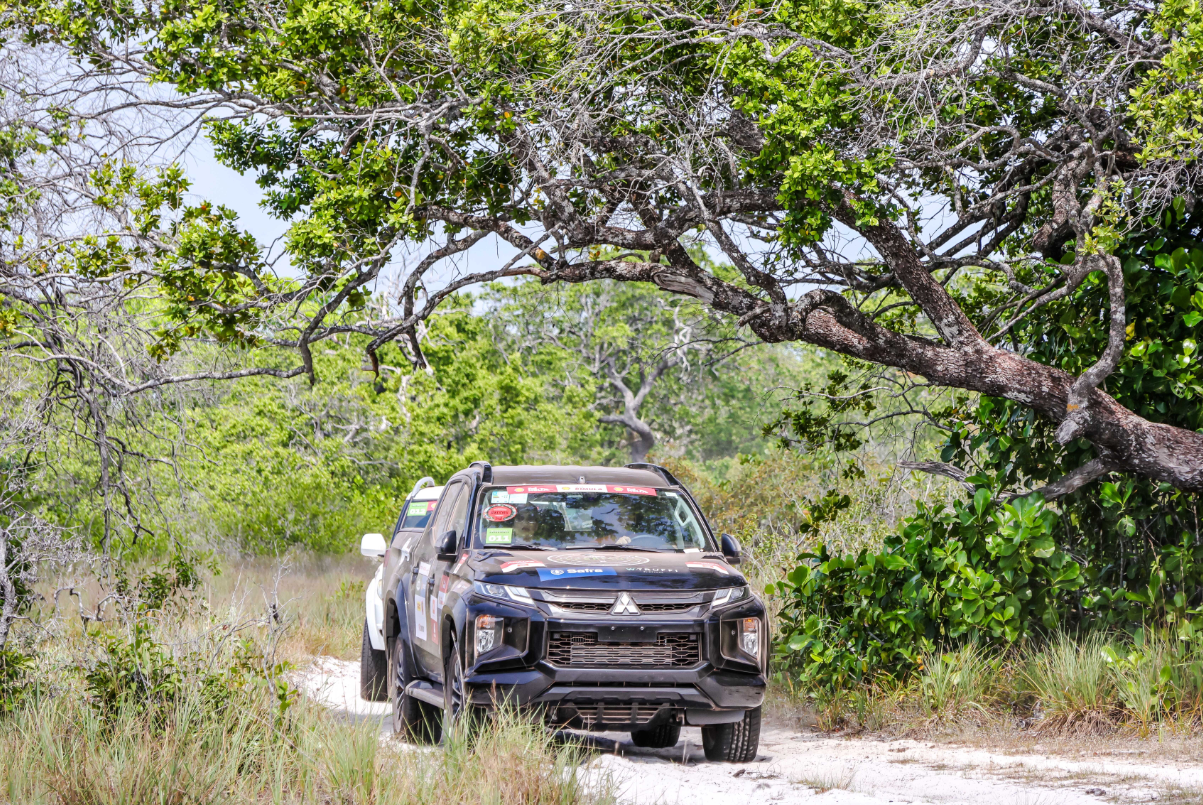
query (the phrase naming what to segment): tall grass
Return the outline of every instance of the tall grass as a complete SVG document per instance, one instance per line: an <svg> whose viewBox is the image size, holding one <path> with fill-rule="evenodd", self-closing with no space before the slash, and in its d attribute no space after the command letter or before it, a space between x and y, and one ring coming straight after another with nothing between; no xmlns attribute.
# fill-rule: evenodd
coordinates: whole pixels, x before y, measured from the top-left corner
<svg viewBox="0 0 1203 805"><path fill-rule="evenodd" d="M559 742L541 725L505 712L470 734L450 735L444 746L416 749L386 735L379 720L353 721L301 698L288 686L285 659L300 667L314 652L350 654L343 644L358 646L363 615L362 581L372 576L370 563L297 561L292 573L281 576L265 562L222 574L206 588L184 596L161 609L93 625L92 630L66 629L31 646L38 652L27 695L15 698L12 711L0 717L0 804L42 805L186 805L190 803L332 803L339 805L444 805L449 802L488 805L592 805L612 801L607 777L577 775L588 754L579 746Z"/></svg>
<svg viewBox="0 0 1203 805"><path fill-rule="evenodd" d="M974 643L967 643L952 651L943 653L925 655L918 679L918 685L922 703L929 712L935 715L949 716L959 714L970 708L984 711L994 697L998 660Z"/></svg>
<svg viewBox="0 0 1203 805"><path fill-rule="evenodd" d="M1046 729L1082 731L1097 731L1114 726L1116 719L1116 678L1106 653L1112 642L1100 631L1076 639L1062 632L1054 636L1043 649L1036 652L1021 668L1020 679L1033 693L1044 716L1043 725Z"/></svg>
<svg viewBox="0 0 1203 805"><path fill-rule="evenodd" d="M914 732L951 729L958 731L972 723L1010 724L1058 734L1097 734L1120 731L1148 734L1153 730L1196 731L1203 727L1203 640L1194 635L1149 630L1134 635L1094 632L1082 635L1054 634L1045 641L1001 652L970 642L925 655L918 673L903 679L884 677L847 690L798 691L810 699L818 726L826 731L839 729Z"/></svg>
<svg viewBox="0 0 1203 805"><path fill-rule="evenodd" d="M453 734L442 748L416 749L382 737L380 723L346 721L310 703L298 702L282 714L275 697L264 688L245 691L217 709L195 691L182 697L158 718L128 707L107 718L76 695L31 698L0 723L0 801L33 805L129 805L133 803L331 803L395 805L445 805L450 802L507 805L586 805L613 801L605 779L586 787L576 773L586 754L578 746L558 743L544 728L507 713L485 723L473 734Z"/></svg>

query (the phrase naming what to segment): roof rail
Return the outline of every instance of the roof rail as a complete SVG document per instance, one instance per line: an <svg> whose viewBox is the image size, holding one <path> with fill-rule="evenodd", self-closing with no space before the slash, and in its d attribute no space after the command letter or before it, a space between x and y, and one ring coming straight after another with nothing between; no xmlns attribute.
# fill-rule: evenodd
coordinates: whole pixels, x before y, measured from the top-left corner
<svg viewBox="0 0 1203 805"><path fill-rule="evenodd" d="M474 461L469 465L470 467L477 466L481 467L481 483L492 483L492 467L490 463L486 461Z"/></svg>
<svg viewBox="0 0 1203 805"><path fill-rule="evenodd" d="M437 485L433 478L429 476L425 476L416 483L409 494L407 499L415 496L418 491L428 486L435 486Z"/></svg>
<svg viewBox="0 0 1203 805"><path fill-rule="evenodd" d="M625 468L648 470L656 472L660 474L671 485L684 488L684 485L667 469L658 465L647 463L632 463L625 465Z"/></svg>

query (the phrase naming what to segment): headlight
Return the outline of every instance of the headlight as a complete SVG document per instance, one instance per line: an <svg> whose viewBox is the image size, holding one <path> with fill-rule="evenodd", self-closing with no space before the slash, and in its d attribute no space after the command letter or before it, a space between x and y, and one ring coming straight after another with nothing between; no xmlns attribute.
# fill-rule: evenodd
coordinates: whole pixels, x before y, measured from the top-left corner
<svg viewBox="0 0 1203 805"><path fill-rule="evenodd" d="M525 588L507 585L479 582L473 582L473 588L476 593L492 597L510 600L524 604L533 604L532 598Z"/></svg>
<svg viewBox="0 0 1203 805"><path fill-rule="evenodd" d="M720 624L720 653L727 659L758 666L762 665L763 623L760 617L723 620Z"/></svg>
<svg viewBox="0 0 1203 805"><path fill-rule="evenodd" d="M749 596L749 589L746 585L742 587L727 588L717 592L711 603L711 607L716 607L739 601Z"/></svg>
<svg viewBox="0 0 1203 805"><path fill-rule="evenodd" d="M502 631L506 619L485 614L477 615L474 623L475 627L475 656L480 657L502 644L503 636Z"/></svg>
<svg viewBox="0 0 1203 805"><path fill-rule="evenodd" d="M759 659L761 621L757 618L748 618L740 620L740 633L739 646L741 651L753 658Z"/></svg>

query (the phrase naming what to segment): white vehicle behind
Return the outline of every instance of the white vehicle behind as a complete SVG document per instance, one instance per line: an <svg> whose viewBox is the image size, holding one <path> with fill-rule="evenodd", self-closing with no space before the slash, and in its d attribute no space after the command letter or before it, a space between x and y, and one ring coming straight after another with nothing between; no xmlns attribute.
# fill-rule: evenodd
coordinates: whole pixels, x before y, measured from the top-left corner
<svg viewBox="0 0 1203 805"><path fill-rule="evenodd" d="M432 514L444 487L435 485L432 478L424 477L416 484L406 500L390 537L377 533L364 534L361 541L361 555L382 560L365 591L365 619L361 652L361 696L367 701L383 701L387 699L386 684L386 648L384 632L383 591L386 571L406 553L412 539L423 531Z"/></svg>

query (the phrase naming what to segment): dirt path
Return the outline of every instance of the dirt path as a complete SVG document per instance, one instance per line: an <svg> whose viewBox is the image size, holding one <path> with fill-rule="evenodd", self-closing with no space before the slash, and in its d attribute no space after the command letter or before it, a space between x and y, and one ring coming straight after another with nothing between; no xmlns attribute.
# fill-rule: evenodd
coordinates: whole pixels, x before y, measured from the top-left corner
<svg viewBox="0 0 1203 805"><path fill-rule="evenodd" d="M700 730L686 727L677 746L666 751L635 748L625 733L591 734L600 754L582 772L589 776L612 775L624 803L676 805L754 805L815 800L816 805L883 805L891 803L1018 805L1093 805L1155 801L1162 805L1203 803L1203 759L1162 763L1130 762L1104 757L1082 761L1047 755L1012 755L959 746L902 740L841 739L771 727L762 734L760 755L754 763L736 765L707 762L702 754ZM322 658L297 679L306 693L331 707L359 717L382 718L382 732L389 732L387 703L369 703L358 697L358 663Z"/></svg>

